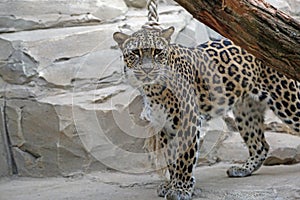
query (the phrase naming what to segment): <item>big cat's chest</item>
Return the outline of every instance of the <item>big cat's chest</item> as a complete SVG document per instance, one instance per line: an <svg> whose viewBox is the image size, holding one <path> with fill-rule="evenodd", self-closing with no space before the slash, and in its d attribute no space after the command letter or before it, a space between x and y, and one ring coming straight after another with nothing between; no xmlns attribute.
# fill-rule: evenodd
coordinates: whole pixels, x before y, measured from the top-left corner
<svg viewBox="0 0 300 200"><path fill-rule="evenodd" d="M155 127L156 130L160 130L165 129L169 131L173 131L174 130L173 121L172 117L164 105L157 102L151 102L151 100L149 99L144 99L144 106L143 110L141 114L141 118L146 120L149 121L151 126L154 127Z"/></svg>

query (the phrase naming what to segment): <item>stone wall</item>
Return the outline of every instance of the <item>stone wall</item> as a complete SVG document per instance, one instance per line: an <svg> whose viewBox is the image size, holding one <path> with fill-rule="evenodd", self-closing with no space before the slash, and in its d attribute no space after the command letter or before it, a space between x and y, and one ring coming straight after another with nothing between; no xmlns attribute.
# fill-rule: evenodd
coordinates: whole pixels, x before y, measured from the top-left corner
<svg viewBox="0 0 300 200"><path fill-rule="evenodd" d="M56 0L47 1L31 0L0 2L0 145L0 177L14 174L37 177L62 175L69 176L75 173L83 173L96 170L114 169L130 173L145 172L152 170L147 164L148 156L143 150L143 146L147 124L139 119L142 103L137 91L135 91L123 81L121 70L123 63L120 52L112 38L112 34L116 31L131 32L140 28L146 21L145 0L86 0L82 1ZM172 41L188 46L192 46L212 38L221 37L194 19L188 13L171 1L167 1L159 5L160 21L164 27L175 26L176 33ZM293 4L289 0L283 7L288 8ZM224 121L220 121L218 126L225 127ZM291 10L292 14L300 11Z"/></svg>

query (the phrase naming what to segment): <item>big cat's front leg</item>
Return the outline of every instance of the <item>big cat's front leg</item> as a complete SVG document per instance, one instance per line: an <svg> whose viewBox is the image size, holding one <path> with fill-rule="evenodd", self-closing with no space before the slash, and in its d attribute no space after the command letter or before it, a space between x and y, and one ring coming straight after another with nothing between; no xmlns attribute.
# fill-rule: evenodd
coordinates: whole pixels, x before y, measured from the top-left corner
<svg viewBox="0 0 300 200"><path fill-rule="evenodd" d="M170 174L170 181L168 185L168 190L165 195L166 199L171 200L187 200L191 199L194 189L195 184L194 169L197 163L200 135L200 123L198 117L196 121L191 120L187 123L183 123L182 127L178 130L175 137L168 141L168 147L166 157L167 162L169 167L169 172L171 168L172 170ZM191 115L187 115L187 117Z"/></svg>

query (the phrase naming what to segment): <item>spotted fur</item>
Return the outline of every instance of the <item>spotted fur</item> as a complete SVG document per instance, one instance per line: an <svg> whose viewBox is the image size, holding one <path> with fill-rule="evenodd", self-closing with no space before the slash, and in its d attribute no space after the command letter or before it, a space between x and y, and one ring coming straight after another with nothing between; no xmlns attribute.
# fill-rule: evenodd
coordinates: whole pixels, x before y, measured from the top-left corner
<svg viewBox="0 0 300 200"><path fill-rule="evenodd" d="M240 167L235 166L228 169L227 174L231 177L242 177L249 176L261 166L267 155L269 148L264 136L264 111L268 107L287 124L297 132L299 132L300 124L300 83L286 77L273 69L266 66L258 59L227 39L215 41L210 41L193 48L189 48L176 44L170 44L170 38L175 28L171 27L169 29L161 30L143 28L130 36L119 32L113 35L123 53L125 64L124 71L129 83L140 90L145 102L144 116L156 126L160 126L158 135L160 139L160 146L163 150L170 175L170 180L158 188L158 195L170 199L186 200L191 198L194 189L195 181L193 173L198 157L200 129L203 120L207 120L224 114L232 109L238 129L249 150L249 159Z"/></svg>

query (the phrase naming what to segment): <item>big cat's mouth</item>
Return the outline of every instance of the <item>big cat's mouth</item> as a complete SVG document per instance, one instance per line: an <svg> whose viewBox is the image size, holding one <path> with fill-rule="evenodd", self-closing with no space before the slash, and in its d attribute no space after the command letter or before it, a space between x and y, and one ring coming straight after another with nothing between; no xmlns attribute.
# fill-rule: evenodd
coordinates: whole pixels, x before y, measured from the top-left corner
<svg viewBox="0 0 300 200"><path fill-rule="evenodd" d="M148 75L144 74L143 75L135 74L135 76L138 80L143 82L145 83L149 83L154 82L158 80L158 73L154 73L156 74L146 74Z"/></svg>
<svg viewBox="0 0 300 200"><path fill-rule="evenodd" d="M143 80L143 82L147 82L145 83L150 82L153 80L148 77L145 77Z"/></svg>

